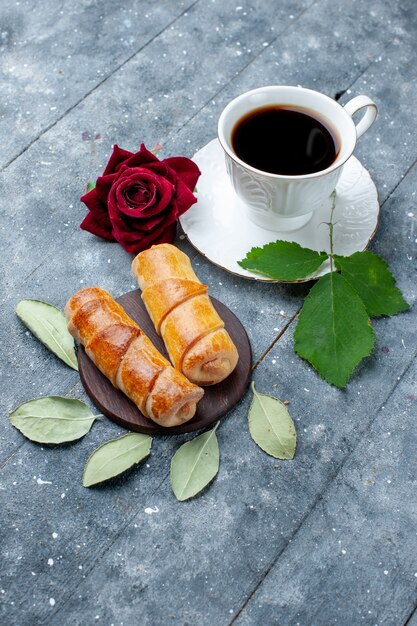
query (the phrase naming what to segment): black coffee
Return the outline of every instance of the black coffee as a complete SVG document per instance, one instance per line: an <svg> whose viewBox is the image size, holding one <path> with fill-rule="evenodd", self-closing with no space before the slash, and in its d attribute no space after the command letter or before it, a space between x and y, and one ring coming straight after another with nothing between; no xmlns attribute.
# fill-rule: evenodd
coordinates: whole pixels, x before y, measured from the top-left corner
<svg viewBox="0 0 417 626"><path fill-rule="evenodd" d="M232 146L235 153L244 162L257 169L266 172L284 175L304 175L324 170L334 162L338 154L339 147L336 133L324 119L320 119L313 111L288 105L273 105L256 109L247 114L238 121L232 131Z"/></svg>

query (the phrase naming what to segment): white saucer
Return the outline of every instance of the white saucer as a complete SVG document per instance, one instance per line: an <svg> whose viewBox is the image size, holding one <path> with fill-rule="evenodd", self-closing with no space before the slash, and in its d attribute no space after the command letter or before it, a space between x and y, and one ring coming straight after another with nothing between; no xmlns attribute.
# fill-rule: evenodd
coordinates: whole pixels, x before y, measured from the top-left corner
<svg viewBox="0 0 417 626"><path fill-rule="evenodd" d="M329 230L325 222L329 222L331 203L330 198L324 206L315 212L309 222L297 230L283 232L266 230L256 225L247 217L246 206L236 195L226 171L224 155L218 140L214 139L195 154L193 159L202 172L197 185L197 202L180 219L181 225L191 244L202 254L213 263L232 273L243 277L260 281L275 282L280 281L270 281L240 267L236 261L242 260L250 249L255 246L261 247L270 242L278 240L294 241L305 247L320 251L329 251ZM334 253L342 255L348 255L366 248L373 236L378 224L379 206L376 188L368 172L353 155L345 164L343 172L336 188L336 207L333 215L334 229L333 235ZM318 277L328 272L330 265L325 263L315 275L308 278Z"/></svg>

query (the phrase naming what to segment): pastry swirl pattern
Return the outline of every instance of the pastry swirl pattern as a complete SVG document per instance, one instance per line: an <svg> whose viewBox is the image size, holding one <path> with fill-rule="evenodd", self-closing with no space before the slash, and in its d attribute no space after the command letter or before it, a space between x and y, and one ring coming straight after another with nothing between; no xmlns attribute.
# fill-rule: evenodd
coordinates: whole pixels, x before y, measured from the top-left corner
<svg viewBox="0 0 417 626"><path fill-rule="evenodd" d="M190 420L195 414L197 402L202 398L204 391L171 366L169 362L154 346L147 336L107 291L97 288L86 288L73 295L66 304L65 311L68 321L69 332L84 346L87 354L104 375L112 382L113 386L125 393L146 417L165 427L175 426Z"/></svg>
<svg viewBox="0 0 417 626"><path fill-rule="evenodd" d="M200 282L193 270L188 256L171 244L158 244L138 254L132 264L132 270L142 290L142 298L157 331L162 337L173 365L193 383L204 386L215 384L225 379L235 369L238 359L238 352L232 340L224 327L224 323L214 308L208 295L208 288Z"/></svg>

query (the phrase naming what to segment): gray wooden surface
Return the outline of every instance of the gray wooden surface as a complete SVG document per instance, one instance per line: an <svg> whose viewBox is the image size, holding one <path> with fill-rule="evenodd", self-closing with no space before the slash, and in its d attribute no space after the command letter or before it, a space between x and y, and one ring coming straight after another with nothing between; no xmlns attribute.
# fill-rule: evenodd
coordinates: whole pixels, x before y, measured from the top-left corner
<svg viewBox="0 0 417 626"><path fill-rule="evenodd" d="M39 395L60 394L87 400L77 374L49 354L16 319L13 308L22 297L40 298L62 307L69 296L82 286L97 284L118 295L135 287L130 272L131 257L120 246L104 242L78 229L86 208L78 200L87 183L101 172L114 142L132 151L142 142L164 144L164 155L191 154L215 136L218 114L234 95L263 84L302 84L344 101L364 92L381 106L377 123L359 142L356 153L376 181L381 205L381 222L371 248L388 260L409 303L416 300L417 78L417 6L414 0L297 0L99 1L98 0L0 2L1 73L0 136L2 259L1 319L0 524L0 623L6 625L226 625L375 626L417 624L416 387L416 316L414 308L406 315L375 321L377 344L373 355L363 363L344 392L329 386L293 354L291 326L255 373L257 389L287 399L298 430L298 450L293 462L277 462L260 451L249 437L246 420L250 394L227 416L218 432L221 454L220 474L208 490L189 502L177 503L168 484L171 455L187 437L157 438L149 461L109 484L88 491L81 486L82 467L94 447L123 431L106 419L95 424L89 436L74 445L48 448L29 443L8 424L7 415L16 405ZM214 295L235 311L249 332L256 359L301 303L306 287L250 283L227 274L207 262L182 239L177 243L192 256L198 274Z"/></svg>

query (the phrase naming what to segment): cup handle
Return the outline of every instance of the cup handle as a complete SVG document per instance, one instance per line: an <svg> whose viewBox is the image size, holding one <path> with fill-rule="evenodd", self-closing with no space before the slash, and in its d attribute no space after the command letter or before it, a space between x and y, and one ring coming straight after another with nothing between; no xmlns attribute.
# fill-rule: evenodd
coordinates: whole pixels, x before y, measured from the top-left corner
<svg viewBox="0 0 417 626"><path fill-rule="evenodd" d="M368 97L363 95L360 95L350 100L344 107L347 113L351 116L362 109L366 108L365 114L356 126L357 139L372 125L376 118L378 113L377 105Z"/></svg>

